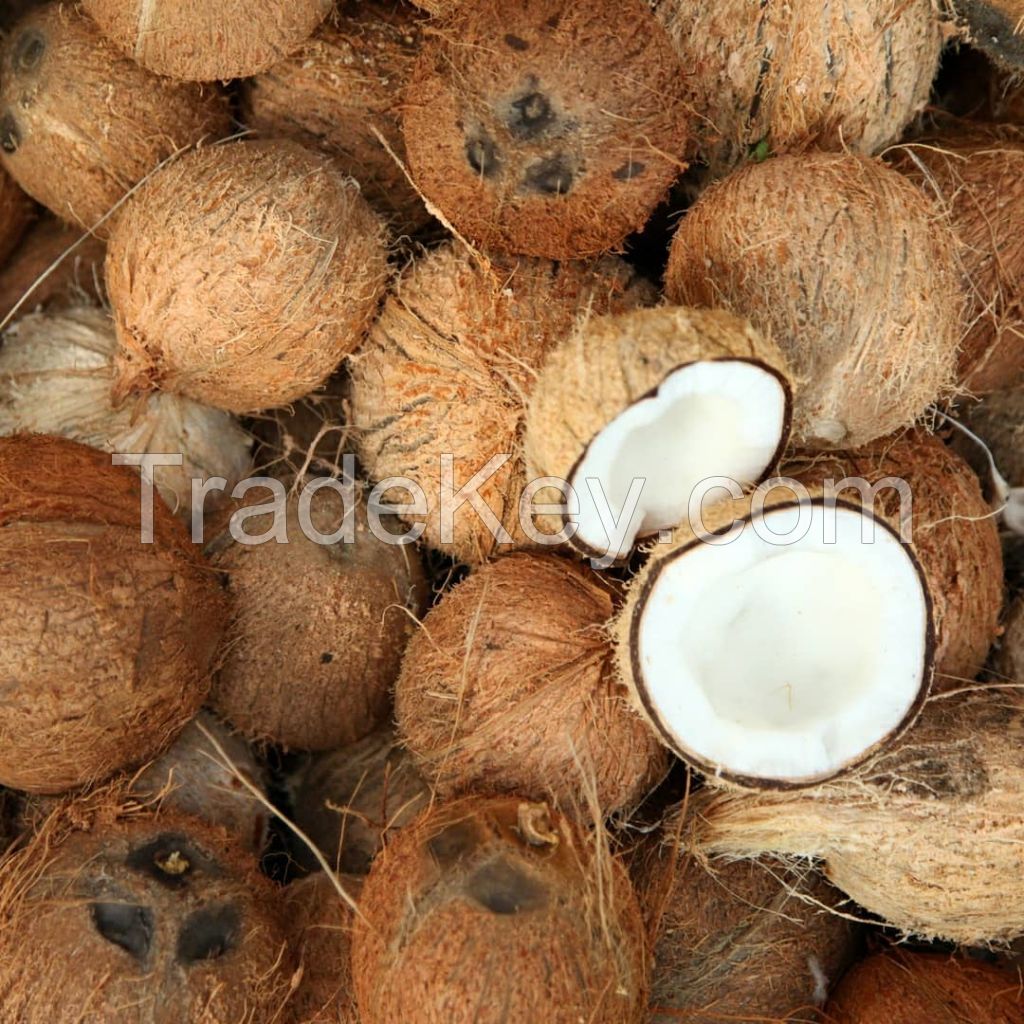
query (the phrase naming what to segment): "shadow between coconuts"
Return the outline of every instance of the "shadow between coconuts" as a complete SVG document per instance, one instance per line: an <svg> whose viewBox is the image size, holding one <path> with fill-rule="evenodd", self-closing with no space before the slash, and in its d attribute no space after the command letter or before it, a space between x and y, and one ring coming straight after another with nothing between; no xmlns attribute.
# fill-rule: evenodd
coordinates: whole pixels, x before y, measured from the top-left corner
<svg viewBox="0 0 1024 1024"><path fill-rule="evenodd" d="M730 772L701 758L684 748L661 718L649 696L639 661L639 631L642 611L655 584L666 567L704 542L699 536L665 557L642 584L629 624L630 667L633 678L629 687L641 704L645 716L668 748L689 766L703 775L746 789L767 791L787 791L807 789L842 776L867 762L906 733L917 720L932 690L936 664L936 633L931 592L923 569L911 545L903 541L892 525L853 502L835 498L835 507L855 512L889 532L903 548L921 584L926 614L926 630L924 650L924 665L917 695L900 723L858 756L830 772L797 780L788 780L753 776ZM739 523L750 524L754 514L749 513L711 532L706 536L724 536ZM772 512L800 507L800 501L793 500L771 505ZM813 498L810 505L825 505L825 498Z"/></svg>

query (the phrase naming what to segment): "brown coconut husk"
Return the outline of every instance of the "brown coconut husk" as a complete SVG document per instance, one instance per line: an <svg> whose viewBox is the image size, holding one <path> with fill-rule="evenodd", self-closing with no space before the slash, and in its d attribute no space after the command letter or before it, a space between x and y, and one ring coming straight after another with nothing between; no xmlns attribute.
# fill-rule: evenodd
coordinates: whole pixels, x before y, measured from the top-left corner
<svg viewBox="0 0 1024 1024"><path fill-rule="evenodd" d="M737 0L708 4L695 0L652 0L657 17L668 30L687 75L694 108L704 116L697 124L702 156L717 177L745 161L757 145L767 145L773 153L799 152L813 145L825 150L874 154L898 139L907 125L927 102L944 40L930 0L872 0L849 7L822 6L819 0L802 0L781 6Z"/></svg>
<svg viewBox="0 0 1024 1024"><path fill-rule="evenodd" d="M372 480L396 476L412 478L424 491L427 514L405 516L410 523L423 522L423 542L463 562L478 563L499 550L508 550L468 502L455 512L452 538L443 539L440 517L442 455L453 455L453 492L465 486L496 455L512 456L478 488L477 494L517 547L531 544L519 521L520 498L526 484L521 437L528 398L546 354L583 317L626 311L655 301L655 290L622 262L609 256L593 264L559 263L524 258L483 267L453 245L446 245L417 260L401 278L364 346L351 360L351 421L357 453ZM395 491L395 502L410 502L409 493Z"/></svg>
<svg viewBox="0 0 1024 1024"><path fill-rule="evenodd" d="M426 602L426 582L416 547L386 543L371 533L364 505L355 506L355 543L319 544L301 530L299 494L291 494L284 509L288 543L241 543L226 532L213 539L208 547L214 565L225 573L234 611L211 695L211 706L245 735L299 750L327 750L355 742L373 730L387 716L390 706L390 689L399 668L402 651ZM324 535L341 529L346 512L341 494L329 487L314 495L309 509L312 526ZM254 538L274 526L271 512L247 518L243 531Z"/></svg>
<svg viewBox="0 0 1024 1024"><path fill-rule="evenodd" d="M107 237L114 219L103 220L130 189L168 157L200 141L221 138L230 132L231 119L225 98L213 87L202 89L149 74L106 41L91 21L70 4L52 3L27 16L13 28L0 54L0 161L24 190L63 219Z"/></svg>
<svg viewBox="0 0 1024 1024"><path fill-rule="evenodd" d="M945 954L915 952L893 947L869 957L854 967L843 979L827 1006L827 1021L831 1024L890 1024L895 1021L905 1024L966 1024L976 1022L988 1024L1021 1024L1024 1020L1024 1000L1020 973L991 964Z"/></svg>
<svg viewBox="0 0 1024 1024"><path fill-rule="evenodd" d="M394 833L407 824L426 808L431 796L431 790L393 730L387 727L377 730L355 744L314 757L303 769L293 784L292 801L296 823L332 865L347 875L366 875L374 858ZM295 853L298 863L310 870L316 870L317 863L311 851L303 846Z"/></svg>
<svg viewBox="0 0 1024 1024"><path fill-rule="evenodd" d="M999 472L1011 487L1024 487L1024 384L1016 387L998 390L986 395L981 401L964 406L962 418L971 431L978 435L990 451ZM991 472L986 456L973 439L956 437L954 442L958 450L983 472Z"/></svg>
<svg viewBox="0 0 1024 1024"><path fill-rule="evenodd" d="M640 911L624 868L592 838L543 806L518 799L472 797L434 809L400 832L375 864L363 887L353 934L352 958L354 983L362 1024L488 1024L535 1019L551 1024L634 1024L646 1019L647 961Z"/></svg>
<svg viewBox="0 0 1024 1024"><path fill-rule="evenodd" d="M468 790L518 793L537 799L551 799L566 813L591 821L594 801L602 814L632 808L667 771L667 756L615 680L611 649L603 628L613 614L613 594L608 584L591 568L549 555L514 553L482 567L459 584L426 616L421 630L411 638L396 687L396 718L400 732L426 778L444 795Z"/></svg>
<svg viewBox="0 0 1024 1024"><path fill-rule="evenodd" d="M196 0L154 5L142 0L83 0L83 7L118 50L152 72L175 79L209 82L249 76L266 70L299 48L333 7L333 0L273 0L255 6L230 0L226 3L215 0Z"/></svg>
<svg viewBox="0 0 1024 1024"><path fill-rule="evenodd" d="M694 113L687 104L683 73L665 31L655 22L644 0L594 0L586 4L566 4L559 0L480 0L457 6L429 37L408 90L402 118L410 169L418 187L462 233L486 248L562 260L593 255L619 246L629 234L642 228L681 171Z"/></svg>
<svg viewBox="0 0 1024 1024"><path fill-rule="evenodd" d="M107 283L122 348L116 396L158 388L177 392L238 414L286 404L316 389L359 342L374 315L388 277L384 227L360 195L358 185L324 160L290 141L237 143L193 152L155 174L124 208L110 242L107 259Z"/></svg>
<svg viewBox="0 0 1024 1024"><path fill-rule="evenodd" d="M1024 685L1024 596L1018 596L1011 605L1007 615L1004 631L995 660L995 668L1002 678L1014 684Z"/></svg>
<svg viewBox="0 0 1024 1024"><path fill-rule="evenodd" d="M1020 0L947 0L964 27L967 38L999 63L1012 68L1024 67L1024 2Z"/></svg>
<svg viewBox="0 0 1024 1024"><path fill-rule="evenodd" d="M780 157L745 167L708 190L683 219L673 241L665 285L670 301L698 306L723 307L749 319L781 348L798 382L793 437L804 445L826 447L859 446L911 424L928 404L947 392L952 384L964 304L952 235L939 208L899 174L879 162L850 155L812 154Z"/></svg>
<svg viewBox="0 0 1024 1024"><path fill-rule="evenodd" d="M154 500L154 542L140 543L141 489L137 473L129 467L111 467L109 455L57 438L23 435L0 439L0 563L0 657L11 680L0 713L0 783L33 792L54 793L108 777L117 770L140 764L164 748L195 714L208 689L210 667L225 619L223 596L215 576L169 510Z"/></svg>
<svg viewBox="0 0 1024 1024"><path fill-rule="evenodd" d="M432 15L437 16L447 15L451 13L462 0L413 0L413 3L422 10Z"/></svg>
<svg viewBox="0 0 1024 1024"><path fill-rule="evenodd" d="M398 110L422 41L422 21L410 8L379 0L348 0L333 21L325 24L294 56L249 81L245 93L246 123L264 136L292 138L311 149L318 149L334 159L341 170L357 178L368 201L389 220L396 234L413 234L426 226L431 217L397 160L406 161ZM387 151L374 130L380 133L393 153Z"/></svg>
<svg viewBox="0 0 1024 1024"><path fill-rule="evenodd" d="M4 170L0 167L0 263L6 261L15 250L31 219L33 209L32 204L28 197L17 184Z"/></svg>

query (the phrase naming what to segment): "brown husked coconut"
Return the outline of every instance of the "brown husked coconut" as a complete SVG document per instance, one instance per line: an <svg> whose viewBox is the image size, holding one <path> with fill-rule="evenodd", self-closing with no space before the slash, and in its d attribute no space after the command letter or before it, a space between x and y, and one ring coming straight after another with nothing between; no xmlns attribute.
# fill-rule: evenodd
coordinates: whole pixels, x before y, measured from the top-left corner
<svg viewBox="0 0 1024 1024"><path fill-rule="evenodd" d="M819 0L796 0L787 4L752 3L747 0L721 0L710 5L699 0L651 0L657 17L666 27L684 67L694 109L703 116L696 124L703 156L717 176L742 163L761 144L775 153L799 151L814 146L828 150L874 154L899 138L908 123L925 105L938 68L943 39L931 0L865 0L856 4L823 6Z"/></svg>
<svg viewBox="0 0 1024 1024"><path fill-rule="evenodd" d="M408 477L422 489L425 511L407 511L407 521L424 523L423 542L463 562L479 563L494 553L532 542L521 527L520 502L526 482L521 450L527 400L546 354L585 316L622 312L655 302L656 292L623 262L610 256L591 264L573 262L561 264L526 257L483 268L453 245L446 245L418 259L400 279L362 349L350 360L352 441L371 480ZM445 529L441 514L443 459L450 459L450 529ZM395 488L389 499L414 507L408 490ZM490 512L490 521L481 516L477 504ZM488 467L490 459L506 460Z"/></svg>
<svg viewBox="0 0 1024 1024"><path fill-rule="evenodd" d="M572 334L549 354L531 396L524 435L528 480L551 477L571 485L576 504L563 513L561 526L572 529L570 542L586 554L626 557L637 539L676 526L685 515L693 488L708 477L724 476L744 484L758 483L773 469L788 439L792 390L781 352L746 322L725 311L662 307L584 320ZM641 492L630 497L637 480L644 482Z"/></svg>
<svg viewBox="0 0 1024 1024"><path fill-rule="evenodd" d="M117 49L152 72L175 79L210 82L254 75L267 69L297 50L333 7L333 0L263 0L257 5L215 0L176 0L172 3L159 3L148 0L83 0L83 7Z"/></svg>
<svg viewBox="0 0 1024 1024"><path fill-rule="evenodd" d="M193 502L192 481L220 477L227 479L227 492L252 469L251 438L230 414L172 393L153 393L114 405L111 398L117 342L112 320L104 309L80 305L60 312L30 314L15 323L4 333L0 350L0 435L24 432L59 435L108 452L181 455L182 464L154 468L155 487L170 509L190 523L194 504L202 511L202 502ZM224 498L224 491L213 491L204 501L211 509Z"/></svg>
<svg viewBox="0 0 1024 1024"><path fill-rule="evenodd" d="M1012 604L1007 615L1004 632L995 661L995 667L1002 678L1012 683L1024 683L1024 596L1019 596Z"/></svg>
<svg viewBox="0 0 1024 1024"><path fill-rule="evenodd" d="M965 304L952 234L943 220L941 208L897 172L876 161L843 154L810 153L776 158L739 170L707 191L680 223L673 242L665 285L669 300L683 304L726 308L748 319L782 349L798 385L793 435L800 444L819 447L856 447L909 425L952 384Z"/></svg>
<svg viewBox="0 0 1024 1024"><path fill-rule="evenodd" d="M485 248L561 260L593 255L620 246L628 234L642 228L682 170L695 114L688 103L684 73L665 31L655 21L645 0L599 0L568 4L558 0L477 0L455 7L429 36L406 95L402 123L410 167L417 185L457 230Z"/></svg>
<svg viewBox="0 0 1024 1024"><path fill-rule="evenodd" d="M997 390L987 395L979 402L966 406L962 417L968 428L980 438L990 451L998 471L1011 487L1024 487L1024 383L1015 387ZM971 438L956 438L956 448L976 462L980 470L990 469L984 452Z"/></svg>
<svg viewBox="0 0 1024 1024"><path fill-rule="evenodd" d="M292 800L295 821L331 865L350 876L367 874L375 856L396 831L403 827L427 807L432 792L391 727L376 730L353 745L313 757L293 783ZM301 846L296 853L297 862L311 870L316 870L317 860L307 848Z"/></svg>
<svg viewBox="0 0 1024 1024"><path fill-rule="evenodd" d="M325 24L296 54L248 82L245 95L246 124L267 137L290 137L333 158L341 170L357 178L370 205L387 217L396 233L414 233L427 225L431 217L397 161L406 161L398 110L421 45L422 22L409 7L396 5L392 0L351 0L341 5L338 17ZM380 133L394 154L389 153L374 130Z"/></svg>
<svg viewBox="0 0 1024 1024"><path fill-rule="evenodd" d="M947 954L913 952L895 946L871 956L855 966L843 979L826 1008L826 1018L830 1024L929 1024L1022 1024L1024 1020L1024 999L1019 974L991 964Z"/></svg>
<svg viewBox="0 0 1024 1024"><path fill-rule="evenodd" d="M289 996L292 968L276 893L252 860L224 832L189 818L169 816L98 825L88 832L42 833L0 864L0 998L3 1020L23 1024L62 1024L73 1020L116 1021L122 1024L237 1024L241 1021L278 1021Z"/></svg>
<svg viewBox="0 0 1024 1024"><path fill-rule="evenodd" d="M142 543L141 487L135 470L110 465L110 456L64 439L20 435L0 440L0 661L5 666L5 697L0 706L0 784L35 792L54 793L108 777L117 770L141 764L165 747L196 713L209 688L208 674L225 619L223 595L214 574L173 516L160 502L153 502L153 543Z"/></svg>
<svg viewBox="0 0 1024 1024"><path fill-rule="evenodd" d="M968 39L1000 63L1012 68L1024 67L1024 0L948 0L964 25Z"/></svg>
<svg viewBox="0 0 1024 1024"><path fill-rule="evenodd" d="M361 1024L489 1024L533 1020L554 1024L638 1024L646 1019L648 966L640 911L626 872L593 835L583 833L541 804L532 804L514 797L489 799L472 797L435 808L401 831L376 862L363 887L352 939L352 967Z"/></svg>
<svg viewBox="0 0 1024 1024"><path fill-rule="evenodd" d="M666 755L614 677L613 653L604 629L614 610L611 587L591 568L549 555L514 553L479 568L444 597L409 642L396 688L396 722L424 777L444 795L461 791L512 792L538 799L550 799L565 812L589 822L596 814L631 809L667 771Z"/></svg>
<svg viewBox="0 0 1024 1024"><path fill-rule="evenodd" d="M0 54L0 161L24 190L63 219L106 237L117 217L100 222L130 190L165 159L197 142L214 140L231 133L231 118L225 98L213 86L205 89L152 75L119 53L73 5L54 2L27 16L13 28Z"/></svg>
<svg viewBox="0 0 1024 1024"><path fill-rule="evenodd" d="M393 544L373 535L361 498L349 511L343 495L331 485L305 496L301 488L289 496L281 518L288 542L243 543L229 529L212 540L208 548L215 566L226 574L233 611L211 697L211 707L246 735L300 750L327 750L355 742L373 730L389 714L391 686L397 674L404 647L426 602L426 585L418 551L414 546ZM251 508L239 536L259 537L277 526L273 513L252 514Z"/></svg>
<svg viewBox="0 0 1024 1024"><path fill-rule="evenodd" d="M698 1024L718 1024L723 1021L745 1022L818 1020L816 1010L824 1003L830 988L853 957L857 930L844 916L831 912L843 900L840 894L812 868L791 869L771 860L705 865L677 849L672 837L657 835L640 851L633 874L640 902L645 911L654 960L651 988L652 1023L665 1024L682 1019Z"/></svg>
<svg viewBox="0 0 1024 1024"><path fill-rule="evenodd" d="M904 933L970 945L1005 942L1024 934L1024 891L1019 884L1024 865L1024 771L1019 754L1024 737L1024 705L1015 692L997 688L931 701L915 727L903 740L849 777L801 792L752 792L709 790L691 796L687 812L692 829L690 843L702 856L755 857L767 853L824 859L828 878L857 903Z"/></svg>
<svg viewBox="0 0 1024 1024"><path fill-rule="evenodd" d="M860 480L866 488L877 487L877 500L867 493L863 498L855 483L838 491L840 498L867 504L899 531L902 515L908 516L914 553L924 572L931 597L936 634L936 685L957 688L971 682L979 673L998 634L1003 601L1003 566L997 519L982 495L977 476L962 458L932 435L917 429L896 438L883 439L860 450L792 460L781 472L811 487L823 486L826 480ZM880 484L883 480L902 481L906 489L905 496L894 486Z"/></svg>
<svg viewBox="0 0 1024 1024"><path fill-rule="evenodd" d="M32 205L28 197L8 174L0 166L0 263L5 262L16 248L30 221L33 210Z"/></svg>
<svg viewBox="0 0 1024 1024"><path fill-rule="evenodd" d="M288 403L316 389L359 342L376 311L388 278L385 231L361 195L358 186L326 161L290 141L234 143L190 153L153 176L123 209L111 238L106 263L107 283L120 341L118 394L162 388L235 413L249 412Z"/></svg>
<svg viewBox="0 0 1024 1024"><path fill-rule="evenodd" d="M462 0L413 0L416 6L430 14L436 16L449 15Z"/></svg>

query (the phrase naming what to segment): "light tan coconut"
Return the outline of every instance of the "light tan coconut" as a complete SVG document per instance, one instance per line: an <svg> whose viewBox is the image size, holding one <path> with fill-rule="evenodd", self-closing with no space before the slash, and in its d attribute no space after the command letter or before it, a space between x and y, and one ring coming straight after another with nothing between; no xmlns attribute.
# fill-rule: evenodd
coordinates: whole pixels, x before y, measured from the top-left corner
<svg viewBox="0 0 1024 1024"><path fill-rule="evenodd" d="M654 21L645 0L593 0L585 4L546 0L478 0L455 7L429 36L407 92L403 112L403 128L411 172L419 188L464 235L488 249L561 259L589 256L618 247L630 233L641 229L685 166L684 157L694 115L687 101L683 71L665 31Z"/></svg>
<svg viewBox="0 0 1024 1024"><path fill-rule="evenodd" d="M32 213L32 204L26 195L10 176L0 167L0 263L6 260L15 249L30 221Z"/></svg>
<svg viewBox="0 0 1024 1024"><path fill-rule="evenodd" d="M860 445L909 425L951 386L965 309L953 239L940 209L901 175L881 163L851 155L812 154L780 157L745 167L707 191L682 220L674 238L665 284L668 298L682 304L727 308L748 319L781 348L799 385L793 423L795 440L808 446L845 447Z"/></svg>
<svg viewBox="0 0 1024 1024"><path fill-rule="evenodd" d="M337 18L325 24L296 54L248 82L245 94L245 120L254 130L268 137L290 137L333 158L341 170L357 178L368 201L390 221L396 234L417 232L430 221L429 214L398 161L406 161L398 110L421 44L421 21L410 8L383 0L349 0L341 5ZM393 153L388 152L375 132L379 132Z"/></svg>
<svg viewBox="0 0 1024 1024"><path fill-rule="evenodd" d="M363 466L372 480L407 477L422 489L426 512L409 511L403 515L411 523L423 522L423 542L460 561L476 564L495 552L530 543L520 524L519 507L525 483L521 436L528 398L546 354L584 317L628 310L655 301L655 290L624 263L610 256L593 264L552 262L525 258L483 267L454 245L445 245L414 262L397 284L362 349L350 360L352 437ZM451 533L441 529L442 457L452 456L450 494L458 492L477 476L476 500L491 512L490 524L469 501L452 510ZM412 506L409 491L395 488L390 500ZM508 458L489 475L488 461L503 456ZM496 536L499 523L509 540Z"/></svg>
<svg viewBox="0 0 1024 1024"><path fill-rule="evenodd" d="M947 0L947 4L959 17L970 40L998 62L1013 68L1024 67L1024 2L1020 0Z"/></svg>
<svg viewBox="0 0 1024 1024"><path fill-rule="evenodd" d="M461 0L413 0L416 6L432 15L437 16L450 14Z"/></svg>
<svg viewBox="0 0 1024 1024"><path fill-rule="evenodd" d="M0 161L23 189L63 219L107 237L113 219L100 223L126 193L164 160L187 146L224 137L232 128L226 99L213 87L202 89L150 74L118 52L73 5L54 2L30 14L13 28L0 55Z"/></svg>
<svg viewBox="0 0 1024 1024"><path fill-rule="evenodd" d="M535 1019L552 1024L636 1024L647 1019L647 960L640 912L625 870L591 835L582 833L544 806L517 799L472 797L432 809L399 833L375 864L363 887L353 933L352 966L361 1024L488 1024Z"/></svg>
<svg viewBox="0 0 1024 1024"><path fill-rule="evenodd" d="M255 6L230 0L226 3L213 0L185 0L167 4L136 0L84 0L83 7L113 44L127 56L156 74L192 81L215 81L248 76L264 71L299 48L333 7L333 0L267 0Z"/></svg>

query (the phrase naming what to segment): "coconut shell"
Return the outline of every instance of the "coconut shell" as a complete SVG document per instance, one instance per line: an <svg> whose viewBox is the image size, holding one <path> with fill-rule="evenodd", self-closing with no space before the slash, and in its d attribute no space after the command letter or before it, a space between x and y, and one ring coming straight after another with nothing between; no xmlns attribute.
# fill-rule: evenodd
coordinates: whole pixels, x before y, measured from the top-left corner
<svg viewBox="0 0 1024 1024"><path fill-rule="evenodd" d="M513 798L485 799L474 797L437 807L400 832L376 862L363 887L353 934L352 959L356 996L362 1024L501 1024L512 1021L542 1020L549 1024L635 1024L646 1020L647 962L640 911L624 868L601 847L547 807Z"/></svg>
<svg viewBox="0 0 1024 1024"><path fill-rule="evenodd" d="M231 119L225 98L213 87L205 89L154 76L120 54L72 4L52 3L25 17L11 32L0 55L0 161L25 191L66 221L107 236L114 220L99 223L125 195L163 160L200 141L217 139L231 132Z"/></svg>
<svg viewBox="0 0 1024 1024"><path fill-rule="evenodd" d="M290 141L237 143L191 153L155 174L126 206L109 243L106 279L121 347L117 395L159 387L232 412L250 412L292 402L319 387L360 340L376 311L387 280L385 231L360 194L358 185L320 158Z"/></svg>
<svg viewBox="0 0 1024 1024"><path fill-rule="evenodd" d="M682 170L693 114L687 103L683 72L665 31L655 23L645 0L592 0L585 4L548 0L480 0L457 6L430 37L417 64L403 110L403 128L412 176L425 195L461 233L488 249L561 259L590 256L619 246L629 234L642 228Z"/></svg>
<svg viewBox="0 0 1024 1024"><path fill-rule="evenodd" d="M423 542L461 561L476 564L511 545L498 539L468 501L454 512L452 535L444 537L440 515L443 455L454 455L452 493L461 489L496 456L512 456L477 487L477 493L517 547L531 543L519 522L519 502L526 483L521 436L528 397L547 352L584 316L626 311L655 301L655 290L619 260L609 256L593 264L559 263L524 258L483 268L452 245L446 245L417 260L400 280L364 346L351 361L351 423L359 459L373 480L406 476L421 487L427 513L406 515L409 523L423 522ZM395 491L394 501L410 503L408 491Z"/></svg>
<svg viewBox="0 0 1024 1024"><path fill-rule="evenodd" d="M396 233L414 233L426 226L431 217L396 159L406 162L398 109L422 42L421 20L409 8L375 0L349 1L334 22L327 23L293 56L251 80L245 89L246 123L267 137L288 137L331 156L341 170L357 178L369 203L390 221ZM381 134L394 154L389 154L374 130Z"/></svg>
<svg viewBox="0 0 1024 1024"><path fill-rule="evenodd" d="M971 1021L992 1024L1021 1024L1024 1020L1024 999L1018 974L990 964L948 955L914 952L895 947L868 957L846 974L827 1007L827 1020L832 1024L891 1024L894 1020L904 1024L966 1024Z"/></svg>
<svg viewBox="0 0 1024 1024"><path fill-rule="evenodd" d="M333 0L270 0L254 5L234 0L189 0L167 4L153 4L143 0L83 0L82 6L117 49L153 73L187 81L213 81L253 75L268 69L299 48L333 7Z"/></svg>
<svg viewBox="0 0 1024 1024"><path fill-rule="evenodd" d="M422 774L444 794L469 790L514 792L538 799L551 799L566 812L588 821L596 814L633 808L667 770L666 755L615 680L612 652L603 629L613 613L613 596L607 583L592 569L553 556L514 553L480 568L442 598L409 643L396 687L396 718L400 734L418 762Z"/></svg>
<svg viewBox="0 0 1024 1024"><path fill-rule="evenodd" d="M0 712L0 783L33 792L54 793L108 777L118 770L143 763L164 748L195 714L209 687L209 671L225 618L223 595L215 577L170 511L154 501L153 544L141 544L141 488L137 474L128 467L111 467L109 456L63 439L22 435L0 440L0 660L6 667L7 686Z"/></svg>
<svg viewBox="0 0 1024 1024"><path fill-rule="evenodd" d="M33 208L28 197L8 174L0 168L0 264L7 260L16 247L31 219Z"/></svg>
<svg viewBox="0 0 1024 1024"><path fill-rule="evenodd" d="M416 547L385 543L371 532L363 505L354 510L354 542L318 543L302 530L299 495L293 493L282 513L288 542L242 543L225 531L208 546L215 566L226 573L234 612L211 695L211 706L245 735L291 748L324 751L355 742L373 730L389 714L391 686L398 671L403 648L426 601L426 583ZM342 496L329 487L312 496L310 524L325 536L341 529L346 512ZM271 512L251 516L243 526L243 532L255 538L275 526Z"/></svg>
<svg viewBox="0 0 1024 1024"><path fill-rule="evenodd" d="M1012 68L1024 67L1024 2L1020 0L949 0L959 15L969 39L999 63Z"/></svg>
<svg viewBox="0 0 1024 1024"><path fill-rule="evenodd" d="M745 167L708 190L682 220L673 241L665 285L670 301L696 306L723 307L747 318L781 348L798 383L793 429L796 441L815 447L855 447L909 425L952 385L964 305L953 237L941 218L941 209L896 172L878 162L850 155L815 154L780 157Z"/></svg>

